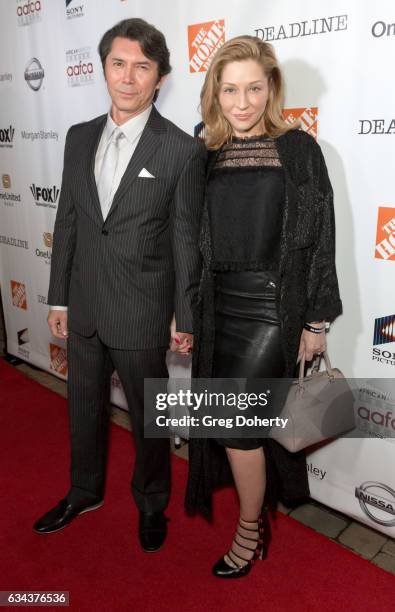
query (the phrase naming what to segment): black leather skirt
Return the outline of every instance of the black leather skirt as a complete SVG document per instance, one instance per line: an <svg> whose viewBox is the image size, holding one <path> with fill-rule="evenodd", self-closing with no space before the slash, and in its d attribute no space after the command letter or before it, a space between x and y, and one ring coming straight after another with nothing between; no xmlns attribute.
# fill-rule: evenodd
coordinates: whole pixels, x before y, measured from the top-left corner
<svg viewBox="0 0 395 612"><path fill-rule="evenodd" d="M215 337L213 378L279 378L284 376L285 362L282 349L281 330L276 304L276 286L278 282L278 273L270 271L245 271L235 272L228 271L216 273L215 319ZM247 438L239 439L220 438L215 440L223 446L247 450L265 446L264 439Z"/></svg>

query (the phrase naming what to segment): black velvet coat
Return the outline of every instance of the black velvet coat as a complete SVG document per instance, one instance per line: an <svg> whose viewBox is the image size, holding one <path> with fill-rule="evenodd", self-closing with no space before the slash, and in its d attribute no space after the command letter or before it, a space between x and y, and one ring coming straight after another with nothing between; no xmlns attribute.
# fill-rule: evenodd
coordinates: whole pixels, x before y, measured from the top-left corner
<svg viewBox="0 0 395 612"><path fill-rule="evenodd" d="M285 175L285 197L280 249L280 281L277 288L277 306L282 329L283 349L286 365L285 377L294 377L300 337L304 322L325 320L332 322L342 311L335 265L335 226L333 202L333 193L324 159L320 147L310 135L300 130L291 130L276 139L276 144ZM224 448L210 439L191 439L189 443L189 475L185 503L188 512L202 512L207 518L211 517L213 488L232 483L232 478ZM215 330L214 302L215 274L210 270L211 256L211 244L207 205L206 201L202 222L200 245L203 261L203 266L195 324L195 344L193 360L193 377L211 378ZM291 454L273 440L265 440L264 445L267 461L267 476L268 484L266 500L273 508L279 498L289 503L305 498L309 493L305 455L303 451ZM215 162L218 152L213 152L209 155L207 178Z"/></svg>

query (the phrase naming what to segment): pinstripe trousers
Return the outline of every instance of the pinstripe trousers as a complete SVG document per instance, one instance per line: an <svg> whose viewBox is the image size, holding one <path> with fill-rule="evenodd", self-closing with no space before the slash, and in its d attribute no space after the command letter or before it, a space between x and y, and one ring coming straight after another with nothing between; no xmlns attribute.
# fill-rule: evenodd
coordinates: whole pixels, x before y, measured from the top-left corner
<svg viewBox="0 0 395 612"><path fill-rule="evenodd" d="M85 337L70 331L68 341L68 360L69 364L68 385L68 392L71 444L71 489L67 496L69 502L80 503L104 496L110 410L110 379L112 372L116 369L127 399L136 449L136 456L131 486L132 494L138 508L145 512L157 512L166 509L170 492L170 448L169 439L144 439L144 378L169 378L165 359L167 347L142 350L126 350L116 349L106 346L96 333L90 337Z"/></svg>

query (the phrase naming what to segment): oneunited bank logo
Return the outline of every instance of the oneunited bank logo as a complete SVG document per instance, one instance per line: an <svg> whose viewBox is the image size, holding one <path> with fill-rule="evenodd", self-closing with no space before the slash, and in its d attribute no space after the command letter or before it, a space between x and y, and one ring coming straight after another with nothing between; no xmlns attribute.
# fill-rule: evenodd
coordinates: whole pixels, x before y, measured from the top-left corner
<svg viewBox="0 0 395 612"><path fill-rule="evenodd" d="M192 25L188 26L189 67L190 73L202 72L206 72L216 51L225 43L225 21L222 19Z"/></svg>
<svg viewBox="0 0 395 612"><path fill-rule="evenodd" d="M16 307L25 310L29 307L27 305L26 288L25 284L17 281L11 280L10 282L11 288L11 292L12 304Z"/></svg>
<svg viewBox="0 0 395 612"><path fill-rule="evenodd" d="M379 207L378 214L377 228L375 252L375 258L385 260L395 261L395 208L385 207Z"/></svg>
<svg viewBox="0 0 395 612"><path fill-rule="evenodd" d="M67 376L67 357L66 348L50 343L49 345L50 363L50 369L62 375L63 376Z"/></svg>
<svg viewBox="0 0 395 612"><path fill-rule="evenodd" d="M302 129L312 135L315 139L317 138L318 124L318 107L305 107L303 108L289 108L283 109L283 115L284 119L287 123L291 125L297 121L299 121Z"/></svg>

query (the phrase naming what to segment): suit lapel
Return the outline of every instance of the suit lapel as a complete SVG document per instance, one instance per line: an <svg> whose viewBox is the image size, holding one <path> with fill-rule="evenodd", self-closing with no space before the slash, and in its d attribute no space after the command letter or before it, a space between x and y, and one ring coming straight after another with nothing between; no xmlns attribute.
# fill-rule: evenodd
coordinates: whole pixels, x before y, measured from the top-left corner
<svg viewBox="0 0 395 612"><path fill-rule="evenodd" d="M89 188L94 206L94 207L102 224L103 222L103 218L96 184L95 173L94 174L96 152L100 141L100 138L107 120L107 115L101 115L92 125L92 129L91 136L89 140L89 150L86 159L86 174Z"/></svg>
<svg viewBox="0 0 395 612"><path fill-rule="evenodd" d="M120 201L140 172L154 153L161 147L161 136L166 132L167 128L165 121L153 105L153 107L149 117L136 148L131 158L115 194L113 200L107 219L114 212Z"/></svg>

